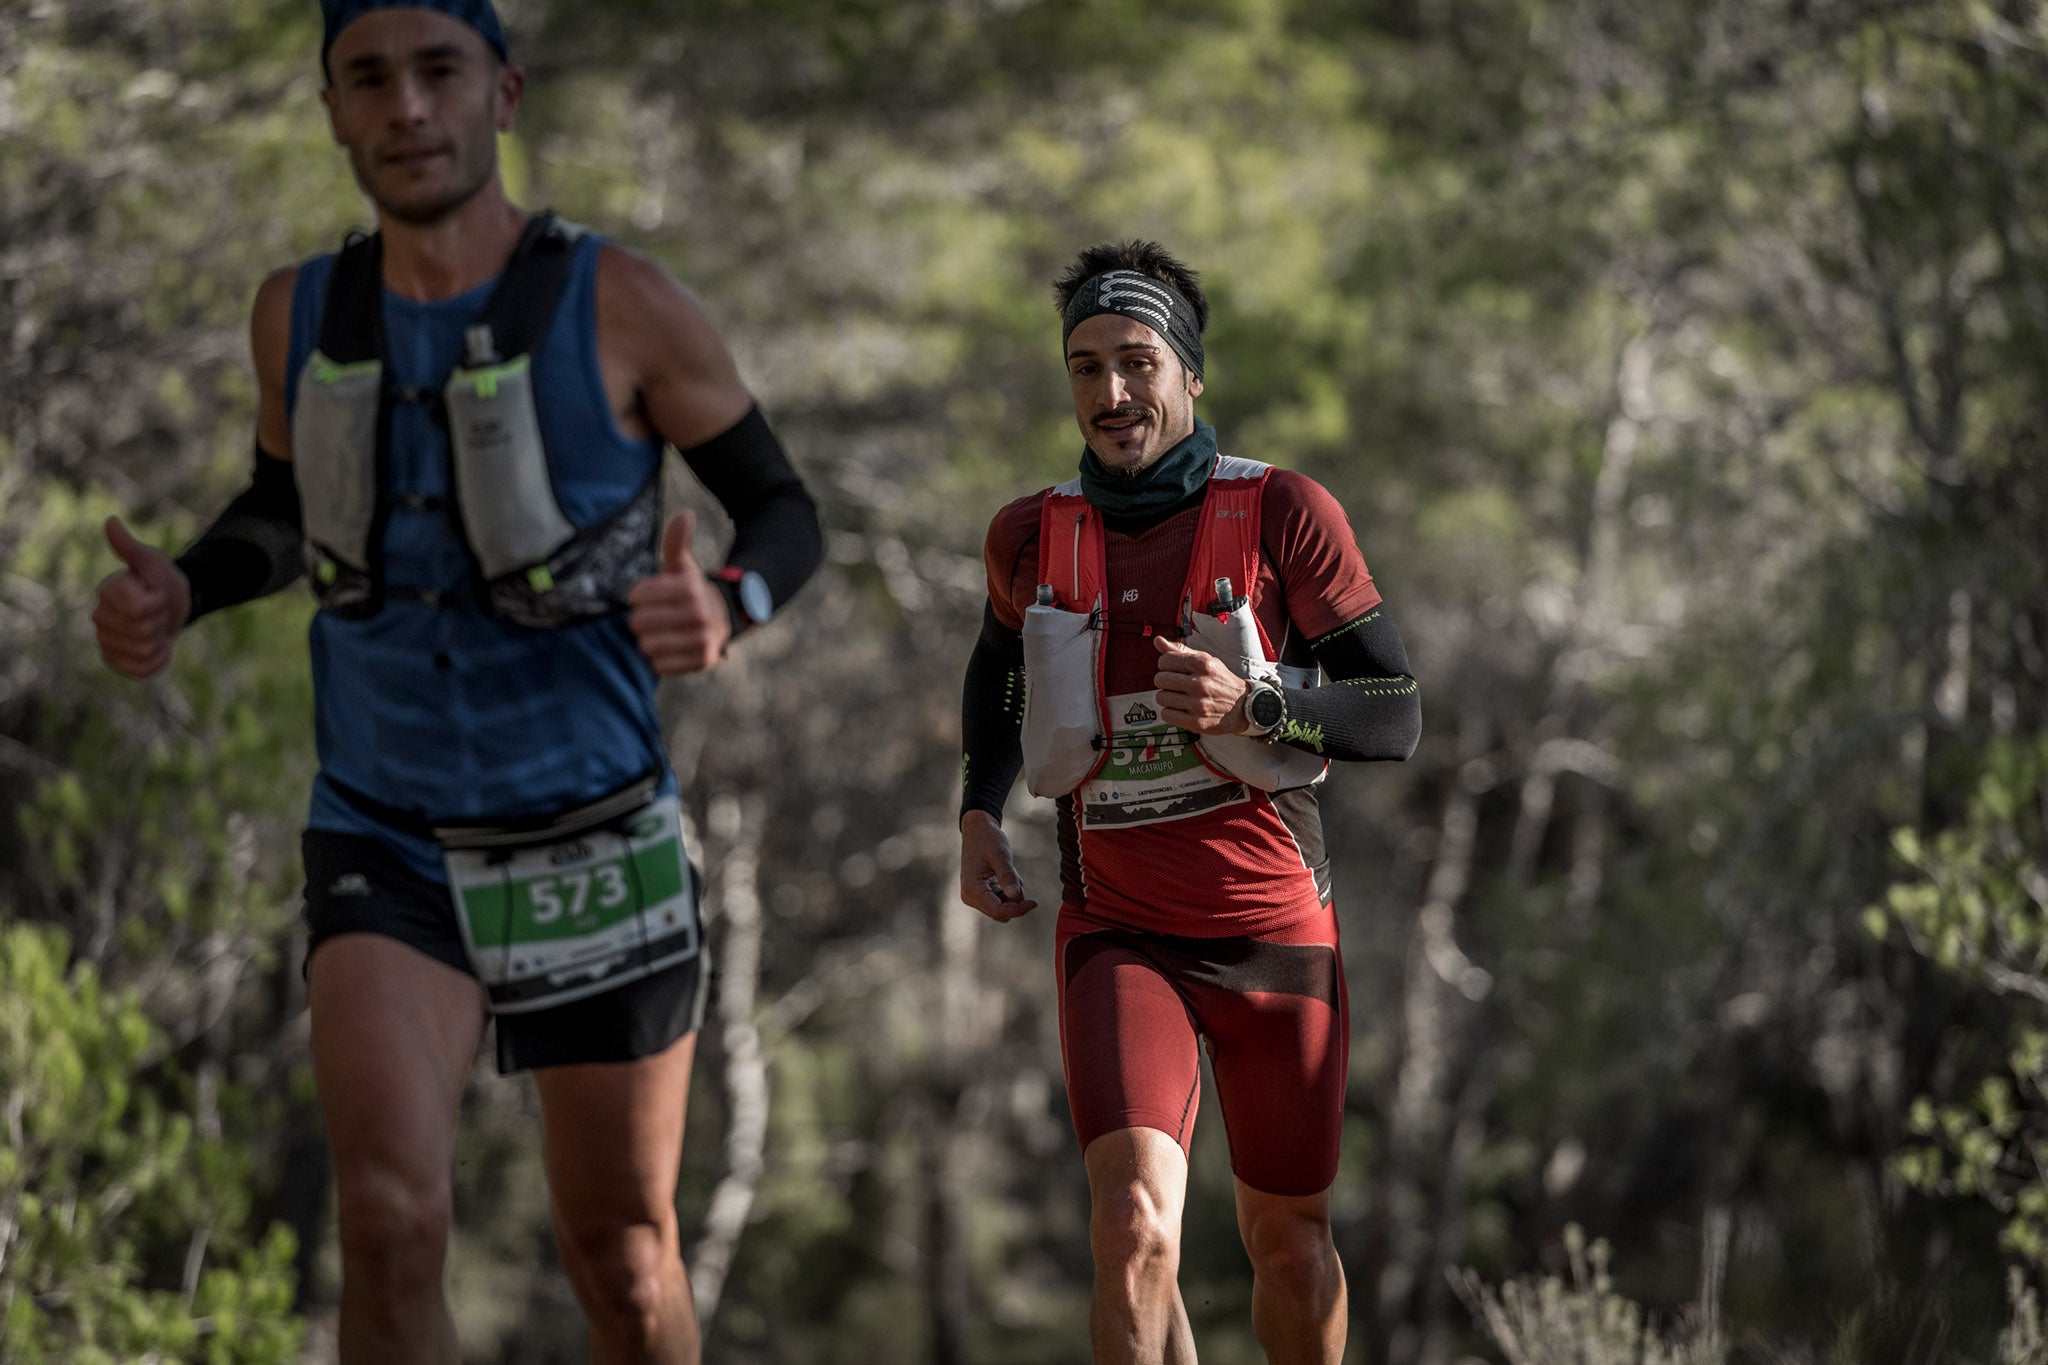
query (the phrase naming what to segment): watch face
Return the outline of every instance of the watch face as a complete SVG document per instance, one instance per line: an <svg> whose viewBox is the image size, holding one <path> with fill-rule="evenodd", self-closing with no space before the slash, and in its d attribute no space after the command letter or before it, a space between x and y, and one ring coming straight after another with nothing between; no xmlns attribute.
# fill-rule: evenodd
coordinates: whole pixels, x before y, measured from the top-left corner
<svg viewBox="0 0 2048 1365"><path fill-rule="evenodd" d="M758 625L769 620L775 610L771 590L758 572L746 571L739 579L736 585L736 593L740 607L750 621Z"/></svg>
<svg viewBox="0 0 2048 1365"><path fill-rule="evenodd" d="M1278 691L1268 688L1260 688L1252 692L1247 701L1246 710L1248 717L1255 726L1268 729L1280 723L1284 715L1284 699Z"/></svg>

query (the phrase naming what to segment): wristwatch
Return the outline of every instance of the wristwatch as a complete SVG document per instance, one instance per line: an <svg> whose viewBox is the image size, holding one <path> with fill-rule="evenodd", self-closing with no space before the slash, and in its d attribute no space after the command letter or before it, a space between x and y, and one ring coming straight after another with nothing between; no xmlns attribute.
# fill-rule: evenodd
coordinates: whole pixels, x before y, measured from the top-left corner
<svg viewBox="0 0 2048 1365"><path fill-rule="evenodd" d="M726 596L736 632L765 624L773 616L774 604L772 593L765 580L758 572L729 564L718 570L714 576Z"/></svg>
<svg viewBox="0 0 2048 1365"><path fill-rule="evenodd" d="M1247 736L1254 738L1272 738L1284 725L1288 716L1283 690L1269 682L1254 679L1250 684L1244 696L1244 712L1248 723Z"/></svg>

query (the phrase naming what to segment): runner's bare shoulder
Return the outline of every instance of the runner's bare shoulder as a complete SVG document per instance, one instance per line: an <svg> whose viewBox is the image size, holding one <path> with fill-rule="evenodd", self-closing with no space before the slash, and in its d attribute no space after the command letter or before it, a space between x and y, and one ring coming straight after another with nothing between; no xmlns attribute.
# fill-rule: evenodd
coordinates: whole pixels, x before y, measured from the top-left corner
<svg viewBox="0 0 2048 1365"><path fill-rule="evenodd" d="M259 386L257 443L268 454L287 461L293 455L286 397L290 346L291 309L300 267L293 265L272 272L258 288L251 312L251 348Z"/></svg>
<svg viewBox="0 0 2048 1365"><path fill-rule="evenodd" d="M744 415L751 402L730 354L700 299L657 262L613 242L601 244L596 273L596 316L602 354L617 358L634 377L657 430L674 445L686 449L724 430Z"/></svg>

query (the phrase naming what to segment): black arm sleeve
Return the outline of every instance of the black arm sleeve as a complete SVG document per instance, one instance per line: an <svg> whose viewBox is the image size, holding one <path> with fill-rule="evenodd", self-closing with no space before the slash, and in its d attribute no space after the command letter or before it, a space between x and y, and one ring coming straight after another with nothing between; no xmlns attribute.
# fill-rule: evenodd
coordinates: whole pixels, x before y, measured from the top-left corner
<svg viewBox="0 0 2048 1365"><path fill-rule="evenodd" d="M190 622L213 611L272 594L294 583L304 571L301 506L290 462L268 455L257 446L251 483L175 562L191 584Z"/></svg>
<svg viewBox="0 0 2048 1365"><path fill-rule="evenodd" d="M810 578L822 559L823 543L815 505L757 405L731 427L701 444L680 452L685 463L733 519L736 533L726 563L761 574L778 608ZM735 631L745 622L736 616Z"/></svg>
<svg viewBox="0 0 2048 1365"><path fill-rule="evenodd" d="M1414 753L1422 730L1419 684L1411 675L1402 643L1382 604L1359 618L1311 642L1311 650L1328 677L1323 686L1311 689L1284 689L1288 718L1280 742L1335 760L1404 760Z"/></svg>
<svg viewBox="0 0 2048 1365"><path fill-rule="evenodd" d="M991 605L985 607L983 627L968 661L963 691L962 716L963 751L961 815L970 810L982 810L1000 822L1008 793L1022 767L1020 737L1024 706L1025 675L1021 634L1000 622Z"/></svg>

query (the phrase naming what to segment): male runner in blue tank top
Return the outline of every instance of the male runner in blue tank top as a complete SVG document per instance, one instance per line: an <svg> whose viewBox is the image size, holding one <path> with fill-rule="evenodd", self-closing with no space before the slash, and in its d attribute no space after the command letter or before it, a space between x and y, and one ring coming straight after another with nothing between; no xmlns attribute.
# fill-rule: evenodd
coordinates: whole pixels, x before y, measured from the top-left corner
<svg viewBox="0 0 2048 1365"><path fill-rule="evenodd" d="M336 1171L343 1274L339 1343L344 1362L455 1362L459 1351L442 1288L458 1101L489 1013L496 1012L499 1068L535 1071L557 1245L589 1324L592 1360L696 1362L700 1348L673 1210L686 1097L705 976L699 921L654 703L656 677L703 670L809 577L821 554L814 509L697 300L657 265L509 203L499 178L495 137L512 123L524 86L489 0L323 0L325 98L334 134L377 213L377 238L269 276L256 295L251 332L260 390L255 477L220 519L175 562L110 519L106 534L125 567L102 584L93 617L107 664L137 678L163 669L180 630L204 613L282 589L310 562L322 606L310 630L320 766L304 841L311 1053ZM737 524L729 563L714 577L693 560L688 512L659 531L654 512L663 443L674 444ZM496 351L531 330L518 354Z"/></svg>

